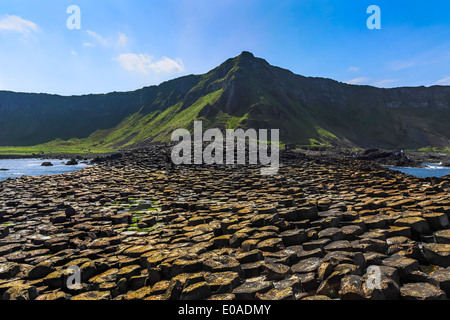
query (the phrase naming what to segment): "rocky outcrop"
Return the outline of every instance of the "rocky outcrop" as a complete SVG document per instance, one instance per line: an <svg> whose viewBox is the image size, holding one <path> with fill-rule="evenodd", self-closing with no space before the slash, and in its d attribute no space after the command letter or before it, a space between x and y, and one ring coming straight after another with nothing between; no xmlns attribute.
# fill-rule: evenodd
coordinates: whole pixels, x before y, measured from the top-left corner
<svg viewBox="0 0 450 320"><path fill-rule="evenodd" d="M448 216L450 212L449 177L428 181L391 171L369 162L347 159L315 158L296 152L282 153L279 175L261 177L259 167L254 165L226 166L179 166L166 173L163 145L124 153L120 158L75 172L56 176L24 177L0 182L0 295L1 299L52 300L71 299L75 300L246 299L272 300L381 299L447 299L450 292L449 231ZM73 266L80 271L80 283L73 283Z"/></svg>

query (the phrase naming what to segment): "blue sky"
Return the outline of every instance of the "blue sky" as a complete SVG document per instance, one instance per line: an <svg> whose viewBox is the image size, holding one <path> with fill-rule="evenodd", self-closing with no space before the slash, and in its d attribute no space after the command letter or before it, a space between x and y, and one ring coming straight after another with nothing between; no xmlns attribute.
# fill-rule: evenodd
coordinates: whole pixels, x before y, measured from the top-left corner
<svg viewBox="0 0 450 320"><path fill-rule="evenodd" d="M291 0L94 0L2 0L0 4L0 89L24 92L41 92L68 95L134 90L144 86L153 85L184 75L205 73L227 59L238 55L245 50L267 60L270 64L289 69L295 73L307 76L331 78L343 82L384 87L450 85L450 2L439 0L416 1L396 0ZM366 12L369 5L378 5L381 10L381 30L368 30L366 23L370 15ZM81 30L70 30L65 23L70 16L66 9L71 5L77 5L81 10Z"/></svg>

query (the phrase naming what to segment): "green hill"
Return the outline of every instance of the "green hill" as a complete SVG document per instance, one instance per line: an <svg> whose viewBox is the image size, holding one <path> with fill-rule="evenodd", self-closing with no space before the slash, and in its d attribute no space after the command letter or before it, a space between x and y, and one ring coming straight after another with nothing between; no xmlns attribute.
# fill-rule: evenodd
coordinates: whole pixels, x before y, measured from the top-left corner
<svg viewBox="0 0 450 320"><path fill-rule="evenodd" d="M450 87L435 86L428 87L382 89L368 86L347 85L330 79L305 77L294 74L290 71L269 65L265 60L256 58L248 51L228 60L206 74L187 76L132 92L68 97L45 95L0 92L0 145L21 146L44 143L56 139L79 139L63 143L95 149L111 149L142 143L168 141L173 130L180 128L192 129L194 120L203 120L203 128L232 128L279 129L282 142L303 145L327 145L415 149L427 147L450 147L450 128L448 121L450 114ZM64 142L59 141L51 146L57 146Z"/></svg>

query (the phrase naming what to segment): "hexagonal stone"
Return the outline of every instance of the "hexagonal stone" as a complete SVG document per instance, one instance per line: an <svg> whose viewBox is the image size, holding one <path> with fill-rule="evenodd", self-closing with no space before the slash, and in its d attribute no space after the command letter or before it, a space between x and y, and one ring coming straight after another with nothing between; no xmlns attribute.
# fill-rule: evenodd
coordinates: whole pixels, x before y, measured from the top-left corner
<svg viewBox="0 0 450 320"><path fill-rule="evenodd" d="M450 270L448 269L444 269L442 270L438 270L432 273L430 276L439 286L439 288L443 290L449 297L450 293Z"/></svg>
<svg viewBox="0 0 450 320"><path fill-rule="evenodd" d="M285 248L283 244L283 243L282 239L278 238L272 238L259 242L256 247L256 248L262 251L270 252L274 252L282 250Z"/></svg>
<svg viewBox="0 0 450 320"><path fill-rule="evenodd" d="M450 244L450 230L448 229L446 230L444 230L438 231L434 233L435 237L437 243L444 244Z"/></svg>
<svg viewBox="0 0 450 320"><path fill-rule="evenodd" d="M240 264L238 260L232 257L228 256L219 256L209 259L203 261L203 270L216 273L220 272L231 271L240 273L241 272L241 268Z"/></svg>
<svg viewBox="0 0 450 320"><path fill-rule="evenodd" d="M123 298L125 299L123 300L142 300L149 296L151 294L152 290L150 286L146 287L144 287L140 288L135 291L128 292Z"/></svg>
<svg viewBox="0 0 450 320"><path fill-rule="evenodd" d="M311 296L306 297L301 299L307 301L312 301L316 300L318 301L327 300L331 300L333 299L329 297L324 295L313 295Z"/></svg>
<svg viewBox="0 0 450 320"><path fill-rule="evenodd" d="M353 251L353 247L349 241L347 240L341 240L339 241L334 241L330 243L324 247L324 250L329 252L330 251L346 251L350 252Z"/></svg>
<svg viewBox="0 0 450 320"><path fill-rule="evenodd" d="M407 278L413 271L418 271L420 268L418 261L414 259L409 258L402 256L393 256L391 257L386 259L382 261L383 265L395 268L399 271L400 280L401 279Z"/></svg>
<svg viewBox="0 0 450 320"><path fill-rule="evenodd" d="M132 277L135 276L139 275L141 272L141 267L138 265L132 265L128 266L121 268L117 274L117 278L118 280L124 278L128 280Z"/></svg>
<svg viewBox="0 0 450 320"><path fill-rule="evenodd" d="M404 285L400 289L401 298L407 300L444 300L447 298L445 292L429 283L423 282L425 283L409 283Z"/></svg>
<svg viewBox="0 0 450 320"><path fill-rule="evenodd" d="M12 278L20 272L20 265L16 263L12 262L3 262L5 263L0 263L0 279L10 279Z"/></svg>
<svg viewBox="0 0 450 320"><path fill-rule="evenodd" d="M361 300L365 299L365 294L363 290L363 278L359 276L355 275L349 275L342 278L339 291L339 296L341 300Z"/></svg>
<svg viewBox="0 0 450 320"><path fill-rule="evenodd" d="M88 280L88 283L92 284L94 287L98 287L101 284L105 282L115 282L117 278L117 276L119 269L115 268L112 268Z"/></svg>
<svg viewBox="0 0 450 320"><path fill-rule="evenodd" d="M10 288L3 294L2 299L5 300L34 300L38 295L37 289L35 286L31 286L27 284L22 284L24 285L20 285L14 286Z"/></svg>
<svg viewBox="0 0 450 320"><path fill-rule="evenodd" d="M328 228L319 232L318 235L319 239L322 238L328 238L332 240L333 241L337 241L345 239L343 238L345 237L343 232L338 228Z"/></svg>
<svg viewBox="0 0 450 320"><path fill-rule="evenodd" d="M307 273L314 272L319 268L322 263L322 259L313 257L315 258L310 258L303 260L298 263L294 265L293 265L291 269L293 273Z"/></svg>
<svg viewBox="0 0 450 320"><path fill-rule="evenodd" d="M367 269L367 273L363 276L364 280L363 288L365 295L366 299L375 300L395 300L399 298L400 294L399 279L398 270L395 268L384 266L380 266L371 266Z"/></svg>
<svg viewBox="0 0 450 320"><path fill-rule="evenodd" d="M32 280L39 279L46 277L49 274L54 271L53 263L50 261L44 261L35 266L28 271L28 278Z"/></svg>
<svg viewBox="0 0 450 320"><path fill-rule="evenodd" d="M424 244L423 249L423 254L430 264L436 265L444 267L449 267L450 265L450 244Z"/></svg>
<svg viewBox="0 0 450 320"><path fill-rule="evenodd" d="M248 279L241 285L233 290L233 294L234 294L237 300L253 300L256 294L258 293L262 294L267 292L273 288L273 283L269 281L265 281L260 278L251 278L253 279Z"/></svg>
<svg viewBox="0 0 450 320"><path fill-rule="evenodd" d="M277 263L273 263L263 262L262 264L263 272L266 276L267 280L280 280L285 278L290 272L291 271L289 266L283 264Z"/></svg>
<svg viewBox="0 0 450 320"><path fill-rule="evenodd" d="M319 284L317 280L314 272L309 272L311 273L301 274L296 274L305 292L315 292Z"/></svg>
<svg viewBox="0 0 450 320"><path fill-rule="evenodd" d="M63 292L58 290L56 291L39 295L35 300L40 301L46 301L67 300L67 294Z"/></svg>
<svg viewBox="0 0 450 320"><path fill-rule="evenodd" d="M307 239L307 235L305 231L301 229L296 229L292 230L288 230L281 233L279 235L282 239L284 246L300 245L301 244Z"/></svg>
<svg viewBox="0 0 450 320"><path fill-rule="evenodd" d="M244 264L241 264L242 273L244 278L252 278L260 275L262 271L262 263L261 261L257 261L255 262L248 263Z"/></svg>
<svg viewBox="0 0 450 320"><path fill-rule="evenodd" d="M432 230L436 230L445 229L449 227L449 222L447 214L442 212L433 212L429 213L424 213L423 216Z"/></svg>
<svg viewBox="0 0 450 320"><path fill-rule="evenodd" d="M206 281L210 287L212 292L217 293L229 293L240 284L240 275L236 272L219 272L217 273L212 273L206 276Z"/></svg>
<svg viewBox="0 0 450 320"><path fill-rule="evenodd" d="M263 251L257 250L252 250L254 251L237 253L235 257L241 264L249 263L259 261L264 259L262 252Z"/></svg>
<svg viewBox="0 0 450 320"><path fill-rule="evenodd" d="M347 225L349 226L345 226L340 229L343 233L344 235L344 239L349 240L353 240L357 238L357 236L361 235L365 232L363 230L360 226L354 225Z"/></svg>
<svg viewBox="0 0 450 320"><path fill-rule="evenodd" d="M390 220L389 216L381 215L374 215L372 216L364 216L360 218L364 223L367 227L369 229L384 229L387 227Z"/></svg>
<svg viewBox="0 0 450 320"><path fill-rule="evenodd" d="M328 244L331 242L332 242L332 240L328 238L324 238L316 240L315 240L304 243L303 244L303 249L307 251L313 250L316 249L322 249Z"/></svg>
<svg viewBox="0 0 450 320"><path fill-rule="evenodd" d="M205 282L200 282L188 286L184 288L181 294L181 300L202 300L208 298L211 294L211 290L209 285Z"/></svg>
<svg viewBox="0 0 450 320"><path fill-rule="evenodd" d="M185 273L193 273L198 272L202 270L202 261L198 259L186 259L180 258L182 259L177 259L172 263L171 270L171 276L174 277L180 274Z"/></svg>
<svg viewBox="0 0 450 320"><path fill-rule="evenodd" d="M265 293L257 293L256 296L257 299L262 300L276 301L281 300L294 300L295 298L293 289L289 287L290 288L280 289L272 289Z"/></svg>
<svg viewBox="0 0 450 320"><path fill-rule="evenodd" d="M113 297L111 297L111 293L107 291L89 291L91 292L86 292L72 297L71 300L79 300L83 301L98 300L109 300Z"/></svg>
<svg viewBox="0 0 450 320"><path fill-rule="evenodd" d="M424 234L429 234L430 232L430 228L426 220L420 217L408 217L404 218L401 218L395 221L393 225L400 227L410 227L412 231L419 235Z"/></svg>

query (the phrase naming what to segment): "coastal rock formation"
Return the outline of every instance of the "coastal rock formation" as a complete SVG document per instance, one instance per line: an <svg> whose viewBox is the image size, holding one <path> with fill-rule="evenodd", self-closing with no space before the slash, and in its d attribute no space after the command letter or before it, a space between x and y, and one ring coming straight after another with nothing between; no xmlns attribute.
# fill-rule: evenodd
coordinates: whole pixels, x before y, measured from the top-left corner
<svg viewBox="0 0 450 320"><path fill-rule="evenodd" d="M126 152L121 156L75 172L60 175L9 179L0 183L0 299L52 300L71 299L75 300L248 299L272 300L381 299L447 299L450 292L450 231L448 222L450 211L449 178L425 179L411 177L367 161L309 156L297 151L282 152L279 174L261 177L258 165L198 166L179 165L167 173L163 146L152 147ZM78 267L81 282L72 284L73 267Z"/></svg>

